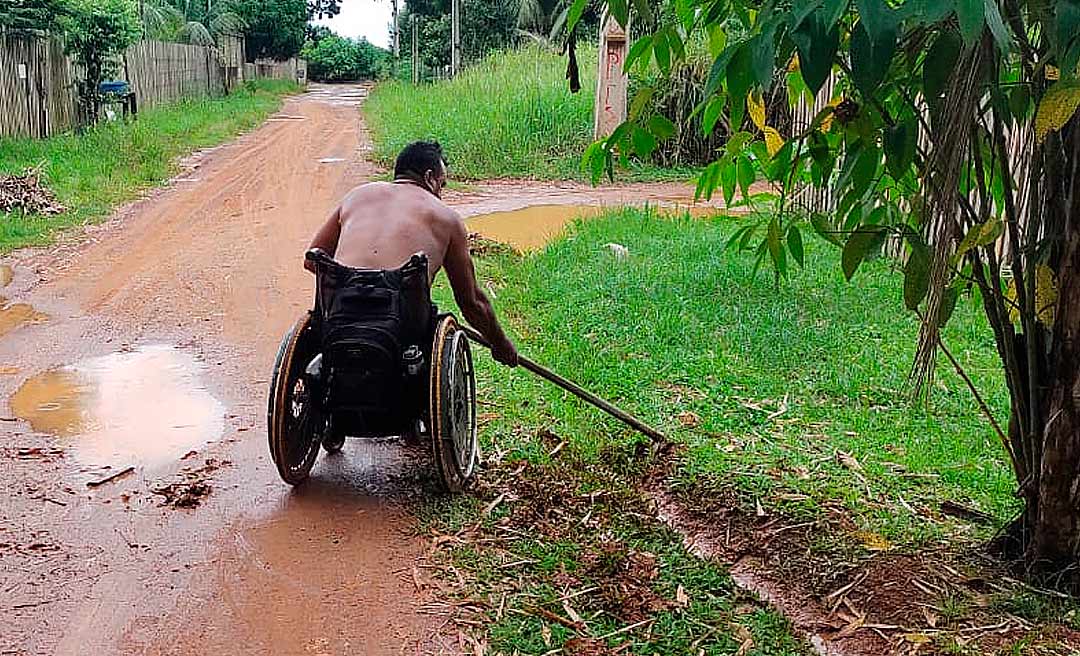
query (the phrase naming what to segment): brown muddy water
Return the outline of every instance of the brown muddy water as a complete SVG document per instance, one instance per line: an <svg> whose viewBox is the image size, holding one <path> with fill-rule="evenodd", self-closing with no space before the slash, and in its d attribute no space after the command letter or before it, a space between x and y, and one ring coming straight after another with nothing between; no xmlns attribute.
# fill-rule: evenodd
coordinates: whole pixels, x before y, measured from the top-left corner
<svg viewBox="0 0 1080 656"><path fill-rule="evenodd" d="M92 359L73 365L44 372L27 380L10 399L12 413L29 423L35 431L52 435L68 443L69 451L85 462L95 465L157 465L176 460L188 452L218 438L224 429L225 407L210 394L201 382L205 367L191 356L169 345L154 345Z"/></svg>
<svg viewBox="0 0 1080 656"><path fill-rule="evenodd" d="M495 212L473 216L466 219L467 228L488 239L507 244L520 251L538 250L561 234L575 220L581 218L594 218L608 211L619 209L623 206L611 206L576 204L540 204L514 210ZM672 199L668 201L664 200L656 207L661 214L674 214L687 212L696 217L714 216L724 213L719 208L692 204L683 199Z"/></svg>

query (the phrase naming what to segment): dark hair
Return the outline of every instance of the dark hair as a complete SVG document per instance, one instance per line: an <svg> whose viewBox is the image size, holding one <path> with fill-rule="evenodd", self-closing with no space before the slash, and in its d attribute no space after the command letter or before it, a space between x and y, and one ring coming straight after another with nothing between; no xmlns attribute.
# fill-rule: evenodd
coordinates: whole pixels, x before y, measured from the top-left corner
<svg viewBox="0 0 1080 656"><path fill-rule="evenodd" d="M440 170L439 163L445 164L445 159L441 145L436 141L416 141L406 146L397 157L394 172L395 178L407 178L420 181L429 170L437 174Z"/></svg>

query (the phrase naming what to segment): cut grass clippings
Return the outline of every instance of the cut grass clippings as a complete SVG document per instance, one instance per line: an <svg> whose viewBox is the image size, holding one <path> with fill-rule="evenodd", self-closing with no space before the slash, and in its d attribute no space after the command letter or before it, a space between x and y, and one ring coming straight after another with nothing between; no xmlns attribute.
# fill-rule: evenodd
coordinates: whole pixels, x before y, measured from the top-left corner
<svg viewBox="0 0 1080 656"><path fill-rule="evenodd" d="M571 94L566 77L566 59L536 45L494 54L467 68L456 79L415 86L402 80L378 83L362 108L374 142L374 154L381 164L390 167L403 146L418 139L436 139L444 146L452 177L470 180L494 178L555 179L584 179L580 157L592 140L596 71L596 49L582 45L579 49L582 91ZM687 179L690 172L642 166L620 173L620 179Z"/></svg>
<svg viewBox="0 0 1080 656"><path fill-rule="evenodd" d="M282 96L300 90L292 82L264 80L245 85L226 97L196 99L142 111L134 122L105 122L83 132L60 135L41 140L0 138L0 173L21 174L24 170L40 167L47 184L67 211L51 216L18 213L0 214L0 253L26 246L46 244L56 231L101 220L119 205L138 197L140 193L169 179L177 170L177 159L198 149L220 144L256 126L279 107Z"/></svg>
<svg viewBox="0 0 1080 656"><path fill-rule="evenodd" d="M807 267L778 282L767 276L751 277L753 257L723 249L739 219L664 218L651 211L629 209L576 224L567 236L534 255L520 256L493 248L478 267L523 353L620 405L670 435L682 448L660 485L707 524L735 527L725 538L757 554L783 581L821 600L834 590L833 631L868 632L854 610L908 620L920 630L876 629L886 644L927 653L980 653L1034 644L1046 654L1064 653L1080 644L1074 603L1054 601L1000 578L1003 571L977 554L977 547L1018 511L1014 482L1000 444L958 375L941 363L929 405L911 403L906 382L919 323L902 305L902 277L884 258L867 262L851 283L844 282L835 249L818 241L807 245ZM493 483L473 505L459 501L454 523L433 513L433 526L480 539L449 554L447 562L475 577L469 595L502 593L509 577L527 591L499 604L531 617L497 621L484 635L504 653L542 653L548 642L536 617L524 609L533 599L555 601L576 589L552 578L579 565L607 539L648 542L644 550L690 578L676 582L688 590L710 565L684 555L677 534L659 527L633 460L643 451L639 436L568 394L523 372L511 372L478 357L482 433ZM992 338L974 298L966 300L946 327L944 338L1000 419L1007 417L1008 400ZM630 653L698 653L663 636L634 634ZM730 588L716 587L721 602L702 623L727 626ZM987 514L989 523L959 519L940 511L944 502ZM598 493L608 507L578 510L573 494ZM589 597L592 611L624 621L614 604ZM513 515L537 505L553 508L551 518ZM515 534L497 526L507 516L511 524L542 529ZM628 258L613 257L611 243L627 247ZM559 496L532 491L531 477ZM651 614L661 627L670 606ZM671 586L651 591L670 602ZM1045 607L1062 610L1061 618L1047 619ZM438 286L437 297L448 304L446 286ZM631 560L625 548L617 558L625 567ZM705 653L730 653L737 650L718 646ZM977 623L990 618L995 629Z"/></svg>

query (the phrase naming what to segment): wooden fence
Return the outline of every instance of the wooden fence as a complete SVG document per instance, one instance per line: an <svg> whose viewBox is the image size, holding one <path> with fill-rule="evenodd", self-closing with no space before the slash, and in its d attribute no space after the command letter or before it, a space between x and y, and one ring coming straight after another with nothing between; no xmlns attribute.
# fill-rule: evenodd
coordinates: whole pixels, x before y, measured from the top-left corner
<svg viewBox="0 0 1080 656"><path fill-rule="evenodd" d="M10 135L42 137L69 129L78 123L74 68L64 53L63 45L59 41L0 32L0 136Z"/></svg>
<svg viewBox="0 0 1080 656"><path fill-rule="evenodd" d="M187 98L228 93L241 80L265 77L306 81L306 62L295 58L286 62L266 61L246 66L243 39L237 36L221 38L217 48L149 40L136 43L123 54L118 77L129 82L140 110ZM0 30L0 136L26 136L39 138L73 129L79 124L76 68L64 53L63 43L56 38L8 33Z"/></svg>

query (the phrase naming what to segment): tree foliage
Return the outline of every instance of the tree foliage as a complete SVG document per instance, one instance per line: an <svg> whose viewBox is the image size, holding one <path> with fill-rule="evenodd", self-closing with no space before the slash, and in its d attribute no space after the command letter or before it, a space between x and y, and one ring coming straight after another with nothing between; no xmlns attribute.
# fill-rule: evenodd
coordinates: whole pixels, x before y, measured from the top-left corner
<svg viewBox="0 0 1080 656"><path fill-rule="evenodd" d="M233 9L230 0L223 0L215 3L191 2L187 0L141 0L140 11L145 32L150 38L208 46L214 46L222 35L242 35L247 23Z"/></svg>
<svg viewBox="0 0 1080 656"><path fill-rule="evenodd" d="M304 44L305 30L309 17L309 8L306 0L230 0L232 10L245 23L244 33L248 58L272 58L282 60L298 55Z"/></svg>
<svg viewBox="0 0 1080 656"><path fill-rule="evenodd" d="M517 0L461 0L461 34L462 56L465 61L475 61L495 50L505 48L517 42ZM405 4L399 16L399 24L402 52L406 55L411 52L412 26L412 16L416 16L421 63L430 68L440 68L449 65L451 60L450 45L451 29L449 0L413 0Z"/></svg>
<svg viewBox="0 0 1080 656"><path fill-rule="evenodd" d="M766 219L742 226L731 241L786 276L803 257L803 232L810 229L842 248L842 272L850 279L865 260L888 244L899 252L905 303L923 322L913 370L917 389L925 389L942 345L941 332L960 296L970 294L982 304L996 340L1013 406L1008 430L991 419L1013 464L1026 511L1009 533L1032 567L1046 571L1070 568L1080 555L1080 495L1072 481L1080 467L1080 406L1074 392L1080 386L1080 174L1080 4L1075 0L780 0L666 0L662 2L607 0L603 4L625 25L632 7L646 30L632 45L626 68L654 66L665 76L685 57L689 40L708 42L712 64L699 111L706 131L723 122L732 127L732 138L699 178L697 194L758 205ZM670 121L634 119L587 151L585 160L595 176L612 173L614 159L647 154L671 131ZM778 87L795 103L828 102L811 120L782 134L765 110L763 98ZM808 185L831 190L837 201L832 211L819 213L801 204L799 191ZM767 182L769 192L755 195L754 182ZM575 0L571 13L584 11L586 0ZM1073 570L1065 576L1080 585Z"/></svg>
<svg viewBox="0 0 1080 656"><path fill-rule="evenodd" d="M382 77L386 72L391 53L362 39L356 41L332 34L309 44L301 53L308 63L308 74L312 79L322 81L368 80Z"/></svg>
<svg viewBox="0 0 1080 656"><path fill-rule="evenodd" d="M98 120L101 99L100 84L105 77L114 75L119 69L119 58L125 49L139 38L141 30L137 7L132 0L67 0L63 21L67 52L83 70L83 77L78 84L79 97L88 121L92 123Z"/></svg>
<svg viewBox="0 0 1080 656"><path fill-rule="evenodd" d="M64 10L63 0L6 0L0 7L0 29L18 32L30 32L49 31L57 28L57 22Z"/></svg>

